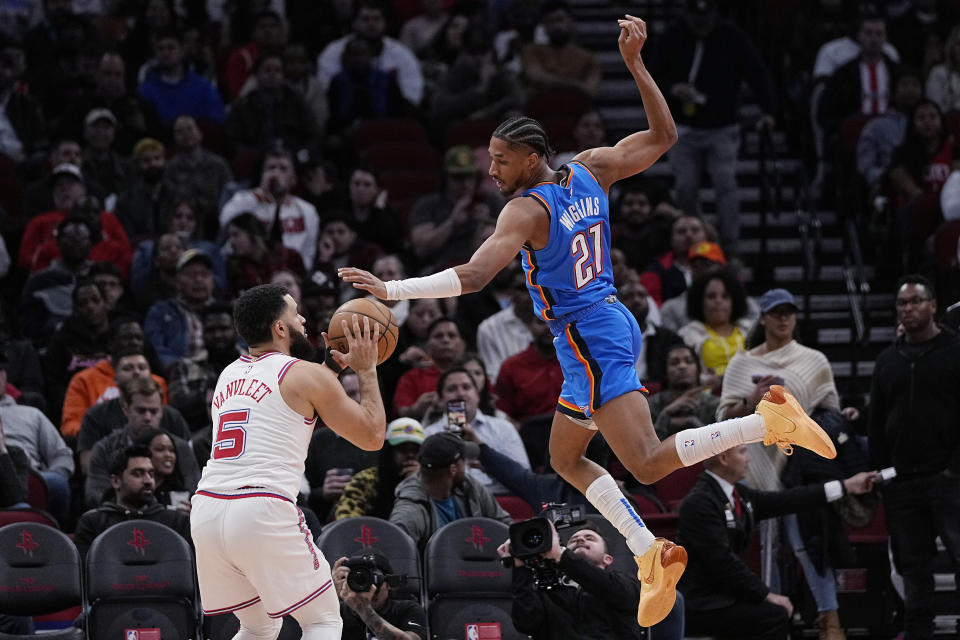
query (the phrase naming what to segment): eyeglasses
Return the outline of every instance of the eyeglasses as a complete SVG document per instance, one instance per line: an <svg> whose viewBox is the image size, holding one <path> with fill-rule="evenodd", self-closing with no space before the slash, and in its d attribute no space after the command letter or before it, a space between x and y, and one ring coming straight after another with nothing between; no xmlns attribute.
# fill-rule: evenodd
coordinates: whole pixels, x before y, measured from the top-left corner
<svg viewBox="0 0 960 640"><path fill-rule="evenodd" d="M911 306L918 306L933 299L929 297L923 297L917 296L911 298L901 299L897 299L895 304L898 309L902 309Z"/></svg>

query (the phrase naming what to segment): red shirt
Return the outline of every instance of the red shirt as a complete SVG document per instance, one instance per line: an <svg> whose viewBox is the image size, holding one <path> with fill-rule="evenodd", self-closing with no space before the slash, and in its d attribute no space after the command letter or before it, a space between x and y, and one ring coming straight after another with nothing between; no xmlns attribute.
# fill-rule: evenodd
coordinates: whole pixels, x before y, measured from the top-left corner
<svg viewBox="0 0 960 640"><path fill-rule="evenodd" d="M61 257L56 243L55 232L59 223L67 217L65 213L58 211L52 211L35 217L27 224L19 250L17 263L22 269L32 272L47 268L54 259ZM93 244L89 260L94 261L109 261L117 264L126 278L132 261L133 251L128 238L119 220L111 213L104 211L101 215L101 240Z"/></svg>
<svg viewBox="0 0 960 640"><path fill-rule="evenodd" d="M499 371L495 389L498 396L497 407L516 420L521 421L531 416L547 414L555 412L563 381L563 374L557 357L548 360L541 356L531 343L525 350L506 359Z"/></svg>
<svg viewBox="0 0 960 640"><path fill-rule="evenodd" d="M398 412L400 408L412 406L424 392L436 391L436 386L441 373L440 369L432 365L425 368L415 368L408 371L401 376L398 382L393 399L394 410Z"/></svg>

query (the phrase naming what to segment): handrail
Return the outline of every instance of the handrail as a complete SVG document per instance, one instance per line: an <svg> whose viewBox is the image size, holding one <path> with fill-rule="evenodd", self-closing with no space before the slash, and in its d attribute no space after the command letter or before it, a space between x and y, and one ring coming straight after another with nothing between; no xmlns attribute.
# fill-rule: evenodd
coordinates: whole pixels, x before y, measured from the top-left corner
<svg viewBox="0 0 960 640"><path fill-rule="evenodd" d="M867 311L867 296L870 291L870 286L866 276L865 268L856 225L853 220L847 220L844 229L844 239L847 249L844 253L844 261L843 276L855 334L851 342L851 379L856 381L861 352L868 347L870 328L868 323L869 315Z"/></svg>
<svg viewBox="0 0 960 640"><path fill-rule="evenodd" d="M815 203L815 196L808 179L804 165L800 163L794 175L794 210L796 215L801 244L802 261L801 294L803 301L803 320L805 324L809 321L811 310L812 284L820 279L820 271L822 264L822 224L817 214Z"/></svg>
<svg viewBox="0 0 960 640"><path fill-rule="evenodd" d="M768 215L772 213L777 216L781 212L782 192L782 182L771 127L762 127L759 131L759 171L760 187L759 210L759 223L758 227L760 244L757 267L754 271L754 280L768 285L773 280L773 270L770 266L768 244Z"/></svg>

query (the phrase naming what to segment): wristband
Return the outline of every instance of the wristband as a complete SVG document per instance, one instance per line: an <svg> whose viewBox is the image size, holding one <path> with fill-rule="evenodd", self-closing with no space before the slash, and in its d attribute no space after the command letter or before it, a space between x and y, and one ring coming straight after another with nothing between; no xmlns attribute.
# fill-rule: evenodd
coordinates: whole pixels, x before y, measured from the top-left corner
<svg viewBox="0 0 960 640"><path fill-rule="evenodd" d="M423 277L389 281L384 283L388 300L402 300L416 298L442 298L459 296L463 290L459 277L453 268L449 268L441 272Z"/></svg>

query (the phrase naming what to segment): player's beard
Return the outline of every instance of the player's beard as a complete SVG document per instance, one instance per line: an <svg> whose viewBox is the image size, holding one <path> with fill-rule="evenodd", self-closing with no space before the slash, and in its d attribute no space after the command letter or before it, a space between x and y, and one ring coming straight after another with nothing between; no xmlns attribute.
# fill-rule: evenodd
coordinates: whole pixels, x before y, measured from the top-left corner
<svg viewBox="0 0 960 640"><path fill-rule="evenodd" d="M315 348L303 334L298 331L290 331L290 356L303 360L313 361L315 353Z"/></svg>

